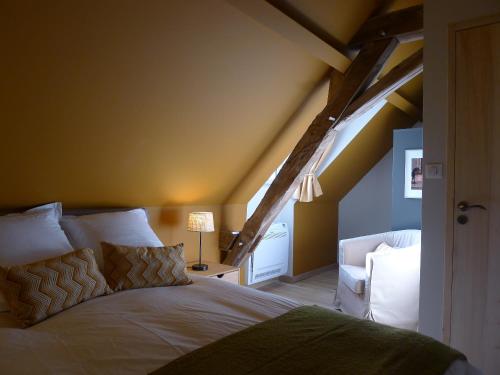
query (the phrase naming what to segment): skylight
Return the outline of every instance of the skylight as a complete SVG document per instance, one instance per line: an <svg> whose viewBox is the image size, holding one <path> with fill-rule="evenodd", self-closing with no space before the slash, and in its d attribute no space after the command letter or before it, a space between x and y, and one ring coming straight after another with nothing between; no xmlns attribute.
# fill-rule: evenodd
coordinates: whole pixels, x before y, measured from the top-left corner
<svg viewBox="0 0 500 375"><path fill-rule="evenodd" d="M337 157L350 143L354 138L370 121L380 110L386 103L386 100L381 100L370 110L358 118L344 126L342 130L339 131L335 139L332 149L318 170L318 176L322 174Z"/></svg>

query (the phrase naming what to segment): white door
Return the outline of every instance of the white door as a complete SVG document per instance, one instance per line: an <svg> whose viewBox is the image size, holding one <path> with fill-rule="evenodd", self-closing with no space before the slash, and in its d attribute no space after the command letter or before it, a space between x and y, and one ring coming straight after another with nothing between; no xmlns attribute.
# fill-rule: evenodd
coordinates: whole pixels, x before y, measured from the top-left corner
<svg viewBox="0 0 500 375"><path fill-rule="evenodd" d="M472 364L489 374L500 374L500 25L499 18L487 20L484 25L472 26L455 31L451 57L454 61L454 76L455 96L452 100L451 113L455 123L454 213L450 338L451 345L464 352Z"/></svg>

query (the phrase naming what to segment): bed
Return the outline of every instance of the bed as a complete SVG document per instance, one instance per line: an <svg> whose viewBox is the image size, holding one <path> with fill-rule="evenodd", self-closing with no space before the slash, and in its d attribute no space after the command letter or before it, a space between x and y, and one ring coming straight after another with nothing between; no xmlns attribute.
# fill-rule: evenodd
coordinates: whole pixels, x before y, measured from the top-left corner
<svg viewBox="0 0 500 375"><path fill-rule="evenodd" d="M199 352L253 329L278 320L304 308L295 301L214 278L192 276L193 284L162 287L144 287L119 291L84 301L36 323L25 329L10 311L0 312L0 374L146 374L159 371ZM28 263L51 257L71 257L71 249L99 247L99 241L125 242L133 246L163 246L148 225L144 212L135 210L112 216L85 217L85 227L94 229L84 236L82 230L71 230L70 226L65 227L66 236L61 230L61 205L57 203L38 207L22 216L1 217L0 234L0 263ZM477 371L464 360L455 360L443 374L448 375L478 375ZM231 374L231 361L226 361L224 373ZM34 226L35 215L40 225ZM202 366L196 373L204 374ZM88 253L89 249L74 251ZM308 324L300 324L301 329Z"/></svg>
<svg viewBox="0 0 500 375"><path fill-rule="evenodd" d="M22 329L10 313L1 313L0 321L0 372L7 374L24 374L28 373L47 374L146 374L189 352L247 327L283 314L299 306L297 302L253 289L239 286L217 279L195 276L193 285L174 287L130 290L94 299L80 304L28 329ZM446 375L478 374L466 362L457 360L447 371Z"/></svg>

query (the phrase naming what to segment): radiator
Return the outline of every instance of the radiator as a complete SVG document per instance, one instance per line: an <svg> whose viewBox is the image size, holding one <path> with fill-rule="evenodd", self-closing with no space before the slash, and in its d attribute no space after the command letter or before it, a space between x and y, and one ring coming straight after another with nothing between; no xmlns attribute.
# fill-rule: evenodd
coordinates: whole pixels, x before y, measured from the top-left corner
<svg viewBox="0 0 500 375"><path fill-rule="evenodd" d="M247 275L247 281L248 285L274 278L287 273L288 268L289 246L289 235L288 228L286 223L273 223L250 258Z"/></svg>

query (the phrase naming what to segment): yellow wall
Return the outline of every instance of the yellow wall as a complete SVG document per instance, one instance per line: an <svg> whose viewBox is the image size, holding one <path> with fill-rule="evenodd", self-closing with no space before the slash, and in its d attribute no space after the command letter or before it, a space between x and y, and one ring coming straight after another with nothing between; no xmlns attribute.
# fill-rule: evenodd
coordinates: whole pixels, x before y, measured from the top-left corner
<svg viewBox="0 0 500 375"><path fill-rule="evenodd" d="M413 120L390 104L386 104L382 109L365 127L341 153L319 178L324 194L311 203L296 203L295 208L293 274L298 275L336 262L337 258L338 232L338 203L355 185L392 147L392 133L393 129L409 127L413 125ZM376 191L373 198L376 199Z"/></svg>
<svg viewBox="0 0 500 375"><path fill-rule="evenodd" d="M237 203L233 204L226 204L222 205L222 220L221 229L229 231L240 231L244 224L246 220L247 208L247 204L242 204Z"/></svg>
<svg viewBox="0 0 500 375"><path fill-rule="evenodd" d="M294 231L293 275L298 275L336 262L336 249L335 242L337 237L336 233L338 224L338 206L333 202L325 201L306 204L297 203L295 206Z"/></svg>
<svg viewBox="0 0 500 375"><path fill-rule="evenodd" d="M312 91L288 120L280 131L243 178L237 185L230 195L226 200L225 204L240 203L247 203L291 152L315 117L322 111L326 104L327 99L329 80L326 76Z"/></svg>
<svg viewBox="0 0 500 375"><path fill-rule="evenodd" d="M282 37L267 29L222 0L186 1L182 0L24 1L2 0L0 15L0 43L2 47L0 63L0 169L2 176L0 187L0 207L11 207L58 200L69 206L160 206L222 203L255 162L291 115L328 69L325 65Z"/></svg>

